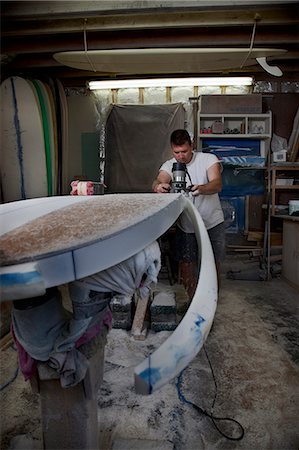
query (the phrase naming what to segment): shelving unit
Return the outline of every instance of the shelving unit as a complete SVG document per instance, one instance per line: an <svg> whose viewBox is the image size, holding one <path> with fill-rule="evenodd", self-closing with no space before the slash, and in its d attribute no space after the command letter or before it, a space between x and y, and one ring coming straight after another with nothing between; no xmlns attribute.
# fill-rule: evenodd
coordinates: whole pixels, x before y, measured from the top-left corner
<svg viewBox="0 0 299 450"><path fill-rule="evenodd" d="M267 246L267 277L269 281L271 279L270 272L271 237L271 232L274 226L280 224L279 227L284 226L285 219L292 220L292 216L288 216L288 200L299 199L299 184L295 184L299 179L299 163L293 162L286 162L283 164L276 163L272 164L268 163L268 169L267 173L268 177L268 201L267 226L267 238L266 242ZM285 233L283 233L283 241L285 241ZM286 256L284 254L284 260L286 260ZM298 220L297 216L294 220Z"/></svg>
<svg viewBox="0 0 299 450"><path fill-rule="evenodd" d="M282 263L282 274L285 279L293 286L299 290L299 217L295 217L298 220L287 218L283 220L283 240Z"/></svg>
<svg viewBox="0 0 299 450"><path fill-rule="evenodd" d="M269 150L269 143L272 136L272 113L270 112L263 114L208 114L198 112L198 149L201 150L202 144L202 140L210 139L233 140L243 140L247 139L260 141L260 156L265 157Z"/></svg>
<svg viewBox="0 0 299 450"><path fill-rule="evenodd" d="M286 163L285 165L275 164L270 165L268 176L269 178L271 197L271 215L276 217L288 213L284 210L288 208L288 200L299 199L299 184L294 184L299 178L299 163ZM281 211L281 214L278 213Z"/></svg>
<svg viewBox="0 0 299 450"><path fill-rule="evenodd" d="M259 139L267 139L272 137L272 115L270 111L269 113L263 114L198 114L199 134L199 138L236 138ZM222 132L217 132L217 127L223 130Z"/></svg>

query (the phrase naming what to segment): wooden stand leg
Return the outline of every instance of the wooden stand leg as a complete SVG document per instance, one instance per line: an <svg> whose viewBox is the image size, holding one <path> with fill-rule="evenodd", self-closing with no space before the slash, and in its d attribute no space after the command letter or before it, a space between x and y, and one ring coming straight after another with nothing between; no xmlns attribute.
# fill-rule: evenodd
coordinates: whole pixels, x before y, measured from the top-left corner
<svg viewBox="0 0 299 450"><path fill-rule="evenodd" d="M61 388L59 380L40 381L40 392L42 423L44 449L99 449L97 425L97 406L96 397L93 399L86 399L83 382L72 388L65 389Z"/></svg>
<svg viewBox="0 0 299 450"><path fill-rule="evenodd" d="M66 449L73 450L81 449L92 450L100 448L99 441L97 413L98 415L97 394L98 389L103 377L104 363L104 352L107 331L105 331L87 344L84 345L84 351L82 351L89 360L90 365L84 380L75 386L68 388L61 388L60 379L45 379L43 374L42 365L39 367L38 388L40 396L42 428L44 449L57 449L61 450Z"/></svg>

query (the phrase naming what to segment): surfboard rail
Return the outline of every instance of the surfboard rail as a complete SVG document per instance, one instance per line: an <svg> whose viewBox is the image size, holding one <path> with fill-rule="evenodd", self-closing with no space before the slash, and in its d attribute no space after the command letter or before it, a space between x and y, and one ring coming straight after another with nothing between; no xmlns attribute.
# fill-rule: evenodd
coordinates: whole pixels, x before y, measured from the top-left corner
<svg viewBox="0 0 299 450"><path fill-rule="evenodd" d="M211 244L205 227L201 217L198 212L189 199L184 198L184 212L187 213L193 224L200 252L200 269L198 282L194 296L185 315L174 331L162 345L142 362L136 366L134 370L135 388L136 393L144 395L149 395L177 376L194 358L202 347L208 335L213 322L214 315L216 310L218 295L216 268Z"/></svg>

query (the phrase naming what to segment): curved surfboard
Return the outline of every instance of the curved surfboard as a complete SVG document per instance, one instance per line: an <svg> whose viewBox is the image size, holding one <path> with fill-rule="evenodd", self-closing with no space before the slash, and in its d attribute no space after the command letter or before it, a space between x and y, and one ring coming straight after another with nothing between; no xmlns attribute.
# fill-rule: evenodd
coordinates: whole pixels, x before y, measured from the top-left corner
<svg viewBox="0 0 299 450"><path fill-rule="evenodd" d="M184 210L192 221L195 229L196 236L200 250L200 272L197 287L191 303L185 315L177 327L167 340L153 353L136 367L134 372L135 380L135 389L137 393L147 395L152 393L164 385L179 374L192 360L201 349L209 333L213 320L217 304L217 277L213 253L207 231L201 217L191 201L185 198L184 206Z"/></svg>
<svg viewBox="0 0 299 450"><path fill-rule="evenodd" d="M24 79L20 77L10 77L1 84L1 166L1 179L4 203L16 200L47 196L48 192L47 185L47 178L43 126L38 103L34 92L30 84Z"/></svg>
<svg viewBox="0 0 299 450"><path fill-rule="evenodd" d="M94 71L123 74L165 73L194 73L218 70L231 68L241 68L243 65L248 66L256 64L256 58L267 57L273 57L283 54L287 50L280 49L262 48L258 49L242 48L146 48L142 49L123 49L103 50L71 51L55 53L54 58L59 62L64 65L79 69Z"/></svg>
<svg viewBox="0 0 299 450"><path fill-rule="evenodd" d="M173 333L158 349L135 368L135 388L137 393L150 394L168 382L182 371L191 361L201 349L207 337L213 321L217 303L217 278L213 254L209 238L201 217L189 199L181 194L158 195L154 194L112 194L104 196L88 196L84 197L68 196L29 200L0 205L0 217L4 224L0 239L0 251L2 267L0 273L2 300L14 300L42 295L46 288L82 278L113 266L139 252L169 229L169 228L183 212L192 220L200 250L200 270L199 279L195 294L185 316Z"/></svg>

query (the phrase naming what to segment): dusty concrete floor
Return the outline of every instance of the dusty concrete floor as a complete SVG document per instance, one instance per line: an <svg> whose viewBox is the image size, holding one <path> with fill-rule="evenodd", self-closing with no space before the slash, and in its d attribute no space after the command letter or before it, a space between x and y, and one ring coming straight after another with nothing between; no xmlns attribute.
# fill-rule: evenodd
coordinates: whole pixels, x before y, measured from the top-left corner
<svg viewBox="0 0 299 450"><path fill-rule="evenodd" d="M208 337L205 347L183 373L179 383L175 380L150 397L137 396L134 392L133 368L146 355L159 345L170 332L150 333L145 341L135 341L125 330L111 330L107 347L104 381L98 396L99 411L100 449L107 450L113 448L134 450L159 449L164 442L164 449L187 450L237 449L248 450L299 450L299 353L298 348L299 338L299 293L278 277L269 282L230 280L225 277L226 271L244 264L228 260L223 268L222 285L213 327ZM30 385L20 375L1 392L1 449L17 448L24 450L41 448L41 437L38 396L31 393ZM210 413L215 393L214 375L217 387L217 395L213 411L214 416L232 418L238 421L244 429L244 438L236 441L225 438L214 426L212 421L185 401L179 400L178 391L187 399ZM17 366L16 354L11 346L1 352L1 384L11 377ZM220 429L230 437L239 437L240 427L227 422L216 422ZM207 355L213 370L212 374Z"/></svg>

